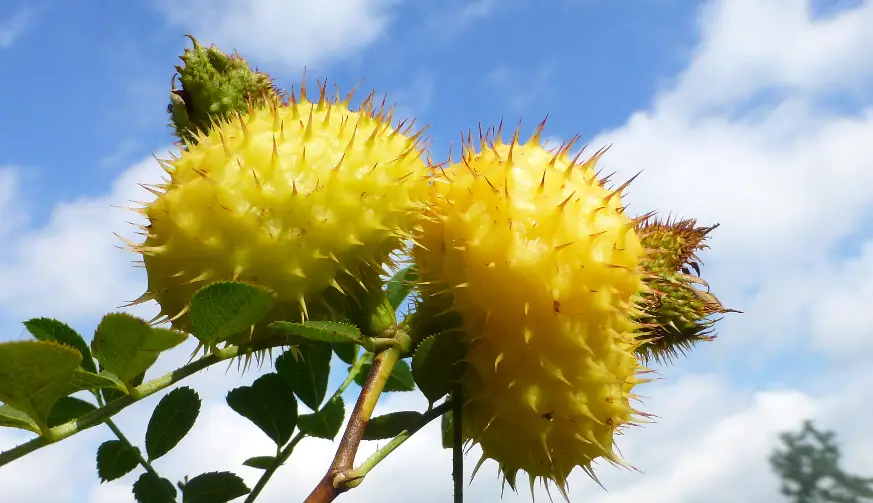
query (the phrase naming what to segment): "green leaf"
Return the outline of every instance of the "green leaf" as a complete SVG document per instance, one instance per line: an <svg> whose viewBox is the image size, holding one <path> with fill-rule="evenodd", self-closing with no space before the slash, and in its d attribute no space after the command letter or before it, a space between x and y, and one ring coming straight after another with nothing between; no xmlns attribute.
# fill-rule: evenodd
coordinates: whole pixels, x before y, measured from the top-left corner
<svg viewBox="0 0 873 503"><path fill-rule="evenodd" d="M183 503L225 503L247 494L251 491L239 476L230 472L211 472L199 475L189 480L183 489Z"/></svg>
<svg viewBox="0 0 873 503"><path fill-rule="evenodd" d="M106 482L118 479L132 471L138 464L138 452L123 443L119 440L110 440L101 444L97 451L96 460L98 474L102 482Z"/></svg>
<svg viewBox="0 0 873 503"><path fill-rule="evenodd" d="M163 329L155 329L145 321L125 313L112 313L103 317L95 332L91 345L94 356L100 363L102 368L115 375L128 386L132 387L132 380L152 366L161 352L168 350L182 343L188 337L184 333Z"/></svg>
<svg viewBox="0 0 873 503"><path fill-rule="evenodd" d="M409 364L404 360L399 360L395 366L385 385L383 392L406 392L415 390L415 384ZM360 386L364 385L371 369L371 364L363 364L360 371L355 378L355 382Z"/></svg>
<svg viewBox="0 0 873 503"><path fill-rule="evenodd" d="M351 343L333 343L332 347L334 351L342 362L353 365L357 356L359 350L358 345Z"/></svg>
<svg viewBox="0 0 873 503"><path fill-rule="evenodd" d="M463 371L462 359L466 356L466 346L460 342L459 332L452 331L431 336L423 340L416 349L412 361L412 374L418 387L432 404L442 397L449 393L453 384L459 380Z"/></svg>
<svg viewBox="0 0 873 503"><path fill-rule="evenodd" d="M103 398L106 403L109 403L122 397L126 396L126 393L120 391L116 389L103 388L101 391Z"/></svg>
<svg viewBox="0 0 873 503"><path fill-rule="evenodd" d="M68 385L67 394L71 394L80 391L89 390L104 389L125 390L123 383L105 374L94 374L78 368L73 372Z"/></svg>
<svg viewBox="0 0 873 503"><path fill-rule="evenodd" d="M31 431L35 433L40 433L39 427L33 419L23 412L8 405L0 405L0 427L8 427L22 429Z"/></svg>
<svg viewBox="0 0 873 503"><path fill-rule="evenodd" d="M423 416L421 413L413 411L399 411L371 418L367 424L362 436L362 440L376 440L392 438L398 435L405 430L411 430L420 424Z"/></svg>
<svg viewBox="0 0 873 503"><path fill-rule="evenodd" d="M327 389L332 353L331 346L324 343L311 343L298 346L299 355L292 351L285 352L276 359L275 366L276 370L286 381L300 400L313 411L317 410L324 399Z"/></svg>
<svg viewBox="0 0 873 503"><path fill-rule="evenodd" d="M313 341L333 343L363 343L363 338L359 329L355 326L347 323L328 321L309 321L302 323L281 321L270 323L269 327L285 332L300 336Z"/></svg>
<svg viewBox="0 0 873 503"><path fill-rule="evenodd" d="M92 373L98 373L91 354L90 348L80 334L63 322L54 319L46 318L34 318L23 322L26 328L37 340L46 341L54 341L71 346L80 352L82 356L81 367L85 370Z"/></svg>
<svg viewBox="0 0 873 503"><path fill-rule="evenodd" d="M206 286L197 291L191 302L190 318L193 335L203 343L220 342L249 329L264 318L274 306L276 302L276 294L265 287L253 285L241 282L221 281Z"/></svg>
<svg viewBox="0 0 873 503"><path fill-rule="evenodd" d="M243 462L243 465L246 466L258 469L266 470L272 466L276 459L274 456L257 456L248 459Z"/></svg>
<svg viewBox="0 0 873 503"><path fill-rule="evenodd" d="M111 402L119 398L126 396L128 392L125 386L117 376L101 368L99 374L101 376L112 380L118 385L114 388L102 388L100 391L103 396L104 401L107 403ZM133 387L139 386L144 380L145 373L144 372L132 380L130 384Z"/></svg>
<svg viewBox="0 0 873 503"><path fill-rule="evenodd" d="M140 503L176 503L176 490L172 483L167 479L158 477L148 472L144 472L133 485L132 491L137 502Z"/></svg>
<svg viewBox="0 0 873 503"><path fill-rule="evenodd" d="M253 382L251 386L244 386L231 390L227 395L226 400L228 404L234 411L250 420L266 434L280 447L284 445L289 441L297 423L297 402L294 396L294 391L291 387L282 377L275 373L266 373Z"/></svg>
<svg viewBox="0 0 873 503"><path fill-rule="evenodd" d="M453 449L453 426L452 415L451 411L444 413L441 417L442 447L446 449Z"/></svg>
<svg viewBox="0 0 873 503"><path fill-rule="evenodd" d="M79 398L67 396L61 398L56 402L47 418L47 425L51 428L79 418L97 409L95 405Z"/></svg>
<svg viewBox="0 0 873 503"><path fill-rule="evenodd" d="M394 309L397 310L410 294L415 285L414 282L418 280L418 275L414 266L409 266L397 272L388 282L386 289L386 298Z"/></svg>
<svg viewBox="0 0 873 503"><path fill-rule="evenodd" d="M197 392L188 387L181 387L172 391L163 397L155 409L148 424L145 441L146 450L150 462L164 455L177 445L193 426L200 412L201 400Z"/></svg>
<svg viewBox="0 0 873 503"><path fill-rule="evenodd" d="M345 417L344 401L341 397L337 397L327 402L327 403L321 410L312 414L301 415L298 419L298 426L300 430L310 436L324 439L333 440L339 432Z"/></svg>
<svg viewBox="0 0 873 503"><path fill-rule="evenodd" d="M42 431L46 426L45 420L58 399L67 395L71 378L80 365L82 358L81 354L69 346L49 341L12 341L0 343L0 401L26 414L36 421Z"/></svg>

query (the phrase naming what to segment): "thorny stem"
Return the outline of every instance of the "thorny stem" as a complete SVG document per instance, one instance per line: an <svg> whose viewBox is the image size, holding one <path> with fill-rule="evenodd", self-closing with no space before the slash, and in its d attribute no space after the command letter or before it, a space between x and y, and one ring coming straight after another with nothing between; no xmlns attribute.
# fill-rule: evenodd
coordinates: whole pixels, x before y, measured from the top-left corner
<svg viewBox="0 0 873 503"><path fill-rule="evenodd" d="M352 469L359 445L364 431L388 379L396 364L400 360L402 349L397 347L391 347L377 354L372 365L367 379L363 386L332 463L324 476L303 503L328 503L334 501L339 494L347 490L347 486L336 487L335 480L337 476Z"/></svg>
<svg viewBox="0 0 873 503"><path fill-rule="evenodd" d="M455 385L452 391L452 410L453 452L453 469L454 503L463 503L463 480L464 476L463 467L463 457L462 446L463 442L462 419L462 407L463 403L461 393L461 385Z"/></svg>
<svg viewBox="0 0 873 503"><path fill-rule="evenodd" d="M283 338L275 338L243 347L234 346L218 350L180 368L134 388L133 393L112 401L100 408L68 422L49 429L45 435L33 439L6 451L0 452L0 467L39 449L58 442L85 430L103 423L127 407L172 385L214 364L240 356L247 352L287 345L287 340Z"/></svg>
<svg viewBox="0 0 873 503"><path fill-rule="evenodd" d="M348 473L345 478L348 480L347 487L352 488L356 487L362 483L366 475L377 465L413 435L425 426L435 419L441 416L452 408L453 403L451 400L443 403L438 406L431 409L422 415L422 419L419 424L408 430L405 430L396 436L383 447L379 449L358 467Z"/></svg>
<svg viewBox="0 0 873 503"><path fill-rule="evenodd" d="M292 453L295 447L307 434L301 431L290 441L290 443L280 450L274 461L264 472L252 490L247 497L244 503L252 503L262 491L270 479L280 466L285 463ZM355 379L360 372L363 365L364 361L360 356L356 354L353 366L345 380L336 390L328 402L335 399L340 396Z"/></svg>

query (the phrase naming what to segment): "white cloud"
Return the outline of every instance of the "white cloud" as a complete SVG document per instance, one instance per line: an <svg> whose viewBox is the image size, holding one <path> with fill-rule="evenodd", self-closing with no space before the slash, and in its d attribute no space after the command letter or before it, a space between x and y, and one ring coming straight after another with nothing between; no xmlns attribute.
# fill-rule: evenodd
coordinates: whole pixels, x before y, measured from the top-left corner
<svg viewBox="0 0 873 503"><path fill-rule="evenodd" d="M865 88L865 80L873 75L873 60L866 56L873 46L873 33L868 29L873 22L873 4L866 2L855 8L843 10L825 18L814 18L810 0L734 0L709 2L701 13L700 24L704 35L692 62L680 76L677 90L662 101L661 106L680 113L709 106L728 105L769 88L775 88L785 92L837 92Z"/></svg>
<svg viewBox="0 0 873 503"><path fill-rule="evenodd" d="M131 241L142 240L128 222L139 222L140 217L133 212L111 206L134 206L130 201L147 201L152 196L136 184L158 183L164 173L154 159L150 158L131 167L116 181L111 192L103 197L82 199L56 205L46 226L21 233L0 252L0 275L4 280L0 285L0 305L5 315L21 319L28 316L53 316L73 322L93 319L140 295L144 289L142 270L134 268L132 261L137 259L136 254L116 248L124 245L112 232L118 233Z"/></svg>
<svg viewBox="0 0 873 503"><path fill-rule="evenodd" d="M9 18L4 20L0 20L0 49L7 49L12 47L16 42L32 24L36 12L31 8L22 8L17 11Z"/></svg>
<svg viewBox="0 0 873 503"><path fill-rule="evenodd" d="M622 128L602 133L590 143L595 146L614 144L601 163L605 173L619 171L613 180L622 181L642 169L644 174L628 189L630 210L639 214L657 207L662 212L697 217L703 224L721 222L704 257L711 285L730 306L745 311L722 326L731 329L718 343L735 349L753 342L761 356L792 338L809 336L804 324L813 305L835 305L831 294L849 298L864 292L826 279L834 269L832 254L843 239L862 238L873 207L873 172L868 168L873 162L873 108L836 112L822 104L828 93L845 91L844 81L869 86L873 46L865 29L873 13L873 4L869 1L828 18L810 18L807 0L734 0L710 2L704 9L700 48L674 86L657 97L651 109L634 114ZM863 325L853 330L828 335L843 340L841 355L850 355L852 344L864 342L856 335ZM782 89L766 103L750 109L748 98L773 86ZM848 323L863 322L862 317L849 315Z"/></svg>
<svg viewBox="0 0 873 503"><path fill-rule="evenodd" d="M83 488L91 484L95 479L93 458L99 434L96 429L79 434L63 443L48 447L29 455L25 458L0 468L0 485L3 489L3 501L13 501L17 503L69 502L78 500ZM8 449L32 437L7 428L0 428L0 451ZM82 453L90 451L90 455L83 457Z"/></svg>
<svg viewBox="0 0 873 503"><path fill-rule="evenodd" d="M873 347L873 310L870 305L873 294L873 240L865 243L859 256L845 261L823 276L820 283L807 285L809 289L821 288L828 292L828 295L811 304L814 344L821 350L841 357L855 353L865 353Z"/></svg>
<svg viewBox="0 0 873 503"><path fill-rule="evenodd" d="M317 2L289 2L281 0L255 0L243 2L232 0L187 0L183 1L155 0L171 23L183 26L205 43L213 43L226 50L238 50L241 54L263 63L284 65L296 73L305 65L312 65L330 60L346 58L375 42L386 33L394 18L393 12L400 0L324 0Z"/></svg>
<svg viewBox="0 0 873 503"><path fill-rule="evenodd" d="M0 165L0 215L4 215L0 222L0 237L3 237L26 222L26 215L21 206L21 202L17 195L17 189L19 182L16 168L12 166L4 166Z"/></svg>

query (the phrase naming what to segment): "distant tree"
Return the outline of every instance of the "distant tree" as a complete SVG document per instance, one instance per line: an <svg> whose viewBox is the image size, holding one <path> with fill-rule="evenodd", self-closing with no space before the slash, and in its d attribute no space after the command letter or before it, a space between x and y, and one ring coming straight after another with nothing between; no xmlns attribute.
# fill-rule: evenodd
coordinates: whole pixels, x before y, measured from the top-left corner
<svg viewBox="0 0 873 503"><path fill-rule="evenodd" d="M839 467L840 451L833 431L818 431L811 421L806 421L800 431L795 433L785 433L780 436L782 443L781 448L776 448L770 457L770 464L782 480L781 492L793 503L860 503L873 501L873 478L866 478L846 473Z"/></svg>

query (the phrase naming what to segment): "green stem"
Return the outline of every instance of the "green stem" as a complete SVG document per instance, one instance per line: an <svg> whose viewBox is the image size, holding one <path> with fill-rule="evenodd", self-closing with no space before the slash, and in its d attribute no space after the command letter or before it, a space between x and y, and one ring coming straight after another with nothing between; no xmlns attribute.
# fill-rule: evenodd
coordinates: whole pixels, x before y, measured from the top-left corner
<svg viewBox="0 0 873 503"><path fill-rule="evenodd" d="M296 445L306 434L302 432L298 432L288 445L281 450L272 464L262 475L251 492L246 499L244 503L253 503L278 468L285 463L292 453ZM364 362L363 358L357 357L345 380L337 389L329 401L333 400L340 396L355 379L360 372Z"/></svg>
<svg viewBox="0 0 873 503"><path fill-rule="evenodd" d="M355 362L350 371L346 379L339 387L332 396L330 400L334 400L345 392L349 385L354 382L357 376L360 372L363 366L364 362L363 358L359 357L355 359Z"/></svg>
<svg viewBox="0 0 873 503"><path fill-rule="evenodd" d="M462 418L462 408L461 385L455 385L452 394L452 414L453 448L453 469L454 503L463 503L463 478L464 478L462 445L463 443Z"/></svg>
<svg viewBox="0 0 873 503"><path fill-rule="evenodd" d="M297 444L305 437L305 433L299 432L279 453L272 464L266 469L243 503L252 503L262 491L276 470L286 462L292 453Z"/></svg>
<svg viewBox="0 0 873 503"><path fill-rule="evenodd" d="M218 350L176 370L134 388L134 396L126 395L109 403L104 406L81 417L49 429L45 435L33 439L6 451L0 452L0 467L42 448L58 442L85 430L103 423L127 407L172 385L210 366L244 354L248 351L253 351L287 345L288 341L284 339L272 339L246 347L234 346Z"/></svg>
<svg viewBox="0 0 873 503"><path fill-rule="evenodd" d="M139 449L133 446L117 426L111 419L106 419L105 423L113 432L122 444L123 444L135 454L139 463L147 472L158 480L162 479L148 460L143 457ZM175 495L169 494L170 498ZM163 485L161 485L161 489L163 490Z"/></svg>
<svg viewBox="0 0 873 503"><path fill-rule="evenodd" d="M139 463L145 470L158 479L161 478L154 469L150 462L142 456L141 451L134 446L127 438L116 424L110 419L106 419L105 423L123 445L132 452L134 453ZM101 407L105 405L105 402L100 393L95 393L98 403Z"/></svg>
<svg viewBox="0 0 873 503"><path fill-rule="evenodd" d="M363 479L370 471L407 440L425 426L435 419L437 419L452 408L453 402L449 400L429 410L423 414L421 422L409 430L404 430L385 445L374 453L357 468L350 472L348 478L350 481L347 485L348 488L356 487L362 483Z"/></svg>

